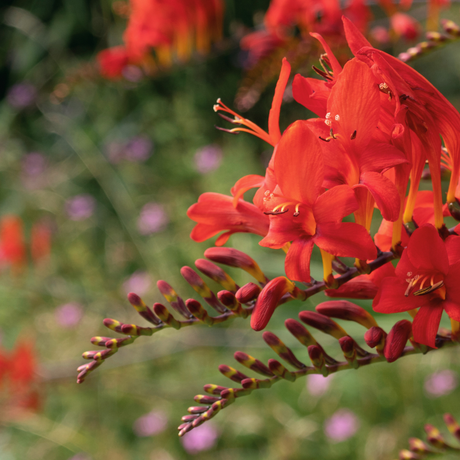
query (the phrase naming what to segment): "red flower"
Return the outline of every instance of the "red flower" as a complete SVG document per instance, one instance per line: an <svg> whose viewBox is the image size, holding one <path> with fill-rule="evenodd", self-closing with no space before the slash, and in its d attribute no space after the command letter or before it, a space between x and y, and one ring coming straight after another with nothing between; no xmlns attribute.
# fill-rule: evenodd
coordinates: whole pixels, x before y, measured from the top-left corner
<svg viewBox="0 0 460 460"><path fill-rule="evenodd" d="M394 105L395 117L405 106L407 111L402 128L411 130L420 138L422 150L422 157L426 157L429 163L433 185L435 217L435 224L438 229L443 225L442 212L442 196L440 175L441 145L441 136L447 150L447 162L452 170L452 174L447 197L449 203L455 201L455 190L458 180L460 168L460 143L458 139L458 133L460 129L460 114L442 94L418 72L399 60L373 47L348 19L344 17L344 26L349 46L356 57L370 67L382 90L391 96Z"/></svg>
<svg viewBox="0 0 460 460"><path fill-rule="evenodd" d="M373 309L378 312L387 313L394 313L419 309L415 316L413 324L413 334L416 342L435 348L435 340L443 310L455 321L460 321L460 286L458 282L460 278L460 237L454 236L449 237L444 244L437 231L431 224L425 224L413 233L398 265L395 272L396 276L385 278L373 303Z"/></svg>
<svg viewBox="0 0 460 460"><path fill-rule="evenodd" d="M362 226L352 223L340 223L343 218L357 209L357 202L352 189L346 185L336 186L321 195L324 178L322 152L319 142L309 127L309 122L297 121L284 133L277 147L274 162L274 171L278 185L267 198L266 205L271 207L270 216L270 227L268 235L259 243L263 246L281 248L288 242L292 242L285 261L286 275L293 280L310 282L310 258L314 243L326 252L333 255L368 259L376 256L376 249L369 234Z"/></svg>
<svg viewBox="0 0 460 460"><path fill-rule="evenodd" d="M26 266L26 249L23 231L23 225L21 219L13 215L5 216L0 220L0 259L6 262L11 266L13 271L17 273L21 271Z"/></svg>
<svg viewBox="0 0 460 460"><path fill-rule="evenodd" d="M199 198L198 202L190 207L187 212L188 217L198 223L192 231L191 237L194 241L201 242L214 236L222 231L227 231L218 237L215 244L218 246L225 244L230 236L234 233L240 232L253 233L263 236L267 235L269 222L268 217L261 212L257 207L240 199L234 207L232 197L216 193L204 193Z"/></svg>
<svg viewBox="0 0 460 460"><path fill-rule="evenodd" d="M129 54L127 50L124 46L119 46L115 47L109 48L98 53L97 58L100 69L100 72L102 76L108 79L115 79L121 77L123 69L127 66L130 60Z"/></svg>

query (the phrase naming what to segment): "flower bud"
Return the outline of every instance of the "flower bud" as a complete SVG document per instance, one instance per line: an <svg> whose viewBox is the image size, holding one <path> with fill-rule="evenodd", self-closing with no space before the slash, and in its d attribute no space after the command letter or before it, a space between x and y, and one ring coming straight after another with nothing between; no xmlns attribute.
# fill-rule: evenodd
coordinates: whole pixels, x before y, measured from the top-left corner
<svg viewBox="0 0 460 460"><path fill-rule="evenodd" d="M280 303L281 298L287 293L291 291L295 288L295 285L285 277L279 277L268 282L259 295L251 319L251 325L252 329L259 331L265 328L274 312L276 308Z"/></svg>
<svg viewBox="0 0 460 460"><path fill-rule="evenodd" d="M378 325L373 316L361 307L355 304L345 300L338 301L329 301L319 304L316 308L317 312L325 316L356 322L362 325L368 329L374 326L378 326Z"/></svg>
<svg viewBox="0 0 460 460"><path fill-rule="evenodd" d="M388 362L393 362L397 360L402 354L404 350L406 344L412 332L412 323L407 320L401 320L395 324L387 336L384 351L384 355Z"/></svg>
<svg viewBox="0 0 460 460"><path fill-rule="evenodd" d="M203 259L199 259L195 261L195 265L197 269L220 285L226 290L233 292L237 291L237 285L229 275L223 270L219 267L213 263L207 260Z"/></svg>
<svg viewBox="0 0 460 460"><path fill-rule="evenodd" d="M244 253L234 248L215 247L207 249L204 253L205 257L215 262L234 267L243 269L256 279L260 284L265 285L269 280L263 273L257 263L250 257Z"/></svg>
<svg viewBox="0 0 460 460"><path fill-rule="evenodd" d="M260 292L261 292L261 288L257 285L251 282L243 286L237 291L235 296L237 300L241 303L245 304L257 298Z"/></svg>

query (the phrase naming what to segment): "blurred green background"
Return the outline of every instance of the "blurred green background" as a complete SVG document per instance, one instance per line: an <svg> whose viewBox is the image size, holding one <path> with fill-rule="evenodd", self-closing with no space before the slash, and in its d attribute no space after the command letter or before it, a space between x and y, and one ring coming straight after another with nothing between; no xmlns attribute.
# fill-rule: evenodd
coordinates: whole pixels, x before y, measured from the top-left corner
<svg viewBox="0 0 460 460"><path fill-rule="evenodd" d="M186 217L186 210L206 190L228 194L235 181L245 174L262 174L271 152L266 143L248 135L231 136L213 128L224 124L211 109L218 96L231 107L242 77L238 41L231 33L242 24L252 28L254 14L267 9L268 1L226 1L225 46L150 80L111 82L96 76L87 69L98 51L120 43L125 21L112 15L111 1L5 1L1 1L0 56L0 216L15 215L23 221L28 246L33 223L42 222L51 231L52 251L46 264L29 263L19 273L3 265L0 280L1 349L7 354L20 339L33 343L39 365L33 388L38 392L39 408L33 412L15 411L6 385L0 386L0 460L50 460L187 459L377 459L393 459L411 436L422 437L425 422L441 426L444 411L460 417L459 358L457 349L407 358L392 365L379 364L363 370L342 372L331 379L329 387L314 381L283 382L242 399L218 415L209 425L206 449L195 454L175 435L181 417L205 383L229 384L216 368L220 364L234 365L233 353L240 349L265 361L273 355L242 318L213 329L202 327L163 332L120 351L78 387L75 382L81 352L95 348L88 340L95 335L113 335L101 325L104 317L143 324L125 298L128 291L136 291L149 304L163 300L155 285L157 280L166 279L185 299L195 294L180 276L179 267L192 264L212 242L194 243L188 238L194 223ZM458 42L418 60L414 66L460 108L460 50ZM238 233L228 243L254 257L269 277L284 274L282 252L259 247L257 237ZM303 359L307 354L281 325L283 320L324 300L322 294L302 305L293 302L278 309L270 326ZM342 442L326 436L333 415L348 408L346 426L355 426L357 432ZM274 88L274 82L246 116L265 128ZM282 128L297 119L310 116L302 106L287 102L282 109ZM317 332L316 338L333 353L340 354L336 342ZM313 260L313 276L321 278L322 270L317 253ZM459 21L459 8L456 4L442 15ZM251 280L240 272L228 270L240 285ZM347 324L346 329L359 340L364 331ZM396 319L383 317L378 319L387 331ZM70 91L61 98L59 90L71 80ZM411 45L397 43L394 54Z"/></svg>

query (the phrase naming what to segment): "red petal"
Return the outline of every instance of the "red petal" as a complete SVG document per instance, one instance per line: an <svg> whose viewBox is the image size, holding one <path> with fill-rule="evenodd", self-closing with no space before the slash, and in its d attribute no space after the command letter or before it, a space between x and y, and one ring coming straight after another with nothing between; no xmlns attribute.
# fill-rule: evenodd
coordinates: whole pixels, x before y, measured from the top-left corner
<svg viewBox="0 0 460 460"><path fill-rule="evenodd" d="M400 150L390 144L377 142L371 142L365 150L364 152L359 155L359 162L361 171L365 172L368 171L381 172L396 165L401 164L408 163L408 161Z"/></svg>
<svg viewBox="0 0 460 460"><path fill-rule="evenodd" d="M358 204L353 189L347 185L341 185L332 188L319 196L313 208L314 217L317 223L340 222L345 217L358 209Z"/></svg>
<svg viewBox="0 0 460 460"><path fill-rule="evenodd" d="M234 197L233 201L233 205L236 207L239 198L242 198L245 192L252 188L256 188L260 187L264 184L265 178L264 176L256 175L247 175L238 180L232 188L231 193Z"/></svg>
<svg viewBox="0 0 460 460"><path fill-rule="evenodd" d="M293 96L295 100L320 117L324 118L327 111L327 100L330 93L330 89L324 81L304 77L299 74L294 77L292 88L293 90Z"/></svg>
<svg viewBox="0 0 460 460"><path fill-rule="evenodd" d="M320 192L323 180L323 167L321 147L318 140L309 128L305 121L300 120L292 124L290 128L285 131L279 143L275 159L274 166L276 178L284 196L289 199L313 206Z"/></svg>
<svg viewBox="0 0 460 460"><path fill-rule="evenodd" d="M213 236L221 231L229 230L233 233L238 232L247 232L265 236L268 230L269 219L256 206L239 199L236 209L233 205L233 198L229 196L223 195L216 193L205 193L200 196L198 202L190 207L187 212L188 217L198 223L192 231L191 236L194 240L200 242Z"/></svg>
<svg viewBox="0 0 460 460"><path fill-rule="evenodd" d="M383 279L378 293L373 302L372 307L374 311L382 313L397 313L411 310L422 306L430 302L430 299L425 296L416 296L410 295L406 297L405 293L408 283L397 277L389 277Z"/></svg>
<svg viewBox="0 0 460 460"><path fill-rule="evenodd" d="M380 93L375 81L374 76L368 65L354 58L346 64L331 92L328 102L328 110L331 114L332 129L341 136L340 142L348 148L352 149L356 152L362 152L369 143L378 124L380 108ZM353 132L356 131L356 139L350 140ZM337 115L341 118L337 121L334 119Z"/></svg>
<svg viewBox="0 0 460 460"><path fill-rule="evenodd" d="M399 216L400 204L400 197L394 184L388 179L381 174L374 172L363 172L360 177L360 184L365 185L374 198L379 209L386 220L393 222L397 220Z"/></svg>
<svg viewBox="0 0 460 460"><path fill-rule="evenodd" d="M290 75L291 67L288 61L283 57L282 66L276 87L271 109L270 110L268 124L270 138L272 139L272 145L276 145L279 141L281 137L279 122L280 110L282 102L283 95Z"/></svg>
<svg viewBox="0 0 460 460"><path fill-rule="evenodd" d="M444 243L435 227L430 224L425 224L414 231L410 239L407 250L410 261L419 269L433 272L437 271L444 274L449 273L449 263L446 249Z"/></svg>
<svg viewBox="0 0 460 460"><path fill-rule="evenodd" d="M322 36L320 34L311 32L310 35L317 39L320 42L324 49L331 64L332 69L334 74L334 78L337 78L341 72L342 71L342 67L335 56L332 52L329 46Z"/></svg>
<svg viewBox="0 0 460 460"><path fill-rule="evenodd" d="M460 305L457 303L447 300L443 302L443 306L448 316L456 321L460 322Z"/></svg>
<svg viewBox="0 0 460 460"><path fill-rule="evenodd" d="M291 280L307 282L310 282L310 260L313 247L313 243L312 238L302 237L304 238L299 238L292 242L285 260L285 268L286 274Z"/></svg>
<svg viewBox="0 0 460 460"><path fill-rule="evenodd" d="M342 18L346 37L349 46L353 54L356 55L361 48L366 47L373 47L370 43L356 27L348 18L344 17Z"/></svg>
<svg viewBox="0 0 460 460"><path fill-rule="evenodd" d="M314 238L314 243L325 251L336 256L349 257L355 257L363 260L370 259L374 259L377 255L377 250L369 234L365 228L360 225L353 223L342 223L338 224L330 223L323 223L320 225L318 224L316 236Z"/></svg>
<svg viewBox="0 0 460 460"><path fill-rule="evenodd" d="M412 328L413 332L414 340L419 343L424 344L433 348L436 348L435 343L436 335L438 331L443 309L443 301L439 299L438 303L434 301L428 305L421 308L417 313L414 319Z"/></svg>
<svg viewBox="0 0 460 460"><path fill-rule="evenodd" d="M450 265L457 263L460 259L460 236L451 236L446 239L445 243L445 247L448 255Z"/></svg>
<svg viewBox="0 0 460 460"><path fill-rule="evenodd" d="M459 284L460 276L460 261L449 266L449 274L445 277L444 281L446 288L446 299L452 302L460 304L460 282Z"/></svg>

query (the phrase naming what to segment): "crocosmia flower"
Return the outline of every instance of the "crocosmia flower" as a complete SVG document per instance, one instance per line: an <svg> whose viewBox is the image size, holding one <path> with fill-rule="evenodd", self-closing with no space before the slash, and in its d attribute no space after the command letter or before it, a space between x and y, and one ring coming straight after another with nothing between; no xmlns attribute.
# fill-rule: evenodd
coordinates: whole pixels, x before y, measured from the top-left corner
<svg viewBox="0 0 460 460"><path fill-rule="evenodd" d="M435 348L435 340L442 314L444 310L454 321L460 321L460 286L458 281L460 277L460 237L451 235L444 243L434 226L427 224L414 231L395 271L396 276L385 278L382 282L378 293L373 303L373 309L378 312L387 313L393 313L416 310L413 326L413 334L416 342Z"/></svg>

